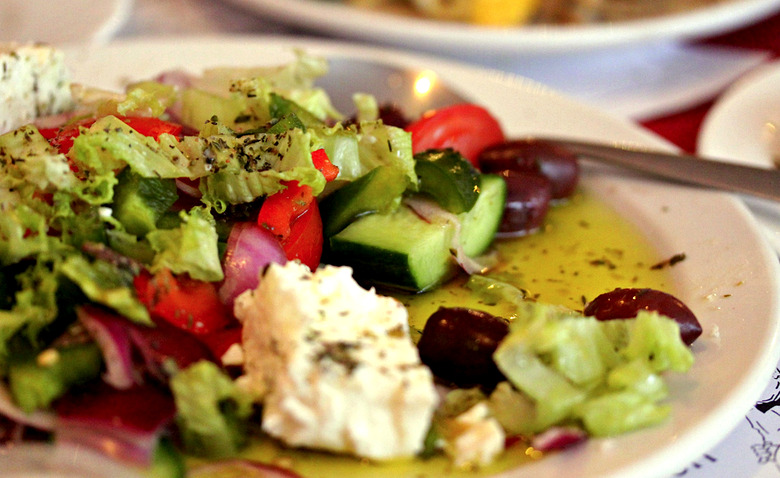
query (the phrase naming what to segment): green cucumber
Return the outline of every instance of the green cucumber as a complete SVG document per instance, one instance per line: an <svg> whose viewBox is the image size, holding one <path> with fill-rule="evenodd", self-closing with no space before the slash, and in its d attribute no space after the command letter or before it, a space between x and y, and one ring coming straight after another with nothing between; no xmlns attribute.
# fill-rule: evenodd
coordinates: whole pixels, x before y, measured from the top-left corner
<svg viewBox="0 0 780 478"><path fill-rule="evenodd" d="M485 252L492 242L501 224L505 205L507 190L506 183L500 176L492 174L481 174L479 188L480 192L477 200L473 207L468 212L458 215L461 225L459 240L460 245L464 253L470 257L475 257Z"/></svg>
<svg viewBox="0 0 780 478"><path fill-rule="evenodd" d="M415 172L419 179L419 192L430 195L441 207L450 212L458 214L471 210L479 197L479 173L468 160L452 149L428 150L415 155Z"/></svg>
<svg viewBox="0 0 780 478"><path fill-rule="evenodd" d="M181 115L182 123L186 125L199 130L215 116L224 124L230 127L235 127L237 120L244 117L245 104L244 99L236 96L223 97L197 89L187 89L182 92L182 110Z"/></svg>
<svg viewBox="0 0 780 478"><path fill-rule="evenodd" d="M450 223L430 223L423 220L407 207L403 206L391 214L373 214L359 218L329 240L329 248L326 261L332 264L350 266L357 281L366 286L386 287L411 292L421 292L432 288L446 281L456 272L457 266L450 251L454 230Z"/></svg>
<svg viewBox="0 0 780 478"><path fill-rule="evenodd" d="M158 178L144 178L132 172L129 167L124 169L117 178L118 182L114 189L114 196L113 215L125 228L128 232L137 236L144 236L150 231L155 229L157 221L174 203L178 198L175 180Z"/></svg>
<svg viewBox="0 0 780 478"><path fill-rule="evenodd" d="M404 172L389 166L379 166L356 180L349 183L326 197L319 205L320 212L322 219L324 236L328 238L338 233L360 216L368 214L389 212L395 209L400 203L400 199L407 186L407 180Z"/></svg>
<svg viewBox="0 0 780 478"><path fill-rule="evenodd" d="M71 386L82 384L99 377L103 364L101 351L95 343L65 346L55 349L49 349L38 355L33 354L14 358L9 366L8 375L9 388L16 403L23 410L28 412L49 407L51 403L69 390Z"/></svg>

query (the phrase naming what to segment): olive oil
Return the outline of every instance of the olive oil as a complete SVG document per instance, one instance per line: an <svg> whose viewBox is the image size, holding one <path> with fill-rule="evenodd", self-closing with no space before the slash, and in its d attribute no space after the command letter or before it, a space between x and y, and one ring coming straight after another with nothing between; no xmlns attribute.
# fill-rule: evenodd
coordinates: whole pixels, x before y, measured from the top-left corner
<svg viewBox="0 0 780 478"><path fill-rule="evenodd" d="M524 290L530 298L542 302L558 304L581 310L586 302L600 294L619 287L646 287L672 292L669 269L652 267L662 261L648 240L607 205L588 195L579 194L563 205L551 208L542 231L525 237L498 240L494 245L501 263L487 274ZM532 460L540 459L542 454L522 442L515 443L491 466L481 469L454 469L446 457L440 456L425 460L420 459L398 460L388 463L376 463L328 453L288 449L267 439L258 440L244 452L243 457L291 468L306 478L345 477L402 477L417 478L486 476L517 467ZM504 310L500 305L487 305L465 286L466 277L461 277L433 291L412 296L404 295L396 296L408 307L413 340L417 339L428 317L441 306L478 308L500 316Z"/></svg>

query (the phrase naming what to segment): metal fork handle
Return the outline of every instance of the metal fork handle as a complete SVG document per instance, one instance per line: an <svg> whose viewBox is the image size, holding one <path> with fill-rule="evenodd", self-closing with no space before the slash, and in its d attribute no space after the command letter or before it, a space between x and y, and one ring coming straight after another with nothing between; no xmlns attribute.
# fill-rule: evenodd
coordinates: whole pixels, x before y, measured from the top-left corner
<svg viewBox="0 0 780 478"><path fill-rule="evenodd" d="M685 183L708 187L780 201L780 170L761 168L684 154L668 153L642 149L634 146L552 138L544 138L544 140L562 146L578 156Z"/></svg>

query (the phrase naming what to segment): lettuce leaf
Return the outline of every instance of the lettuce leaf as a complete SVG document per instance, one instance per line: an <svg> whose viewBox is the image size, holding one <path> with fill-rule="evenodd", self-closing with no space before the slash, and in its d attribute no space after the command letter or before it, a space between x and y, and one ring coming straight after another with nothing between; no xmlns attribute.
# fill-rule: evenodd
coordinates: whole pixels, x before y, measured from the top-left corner
<svg viewBox="0 0 780 478"><path fill-rule="evenodd" d="M86 296L92 301L109 307L131 320L146 325L153 325L147 309L137 298L133 284L133 275L128 271L122 269L106 261L100 260L89 261L82 255L71 255L65 259L60 267L62 274L79 286Z"/></svg>
<svg viewBox="0 0 780 478"><path fill-rule="evenodd" d="M207 281L218 281L224 278L218 250L218 237L215 220L205 207L197 207L187 212L183 210L180 214L183 223L177 229L157 229L147 234L147 239L156 254L150 269L153 273L163 269L168 269L177 274L188 273L192 278Z"/></svg>
<svg viewBox="0 0 780 478"><path fill-rule="evenodd" d="M233 456L246 441L246 420L252 412L251 398L237 387L233 381L212 362L200 361L173 376L170 383L177 409L177 422L186 451L195 455L213 458Z"/></svg>

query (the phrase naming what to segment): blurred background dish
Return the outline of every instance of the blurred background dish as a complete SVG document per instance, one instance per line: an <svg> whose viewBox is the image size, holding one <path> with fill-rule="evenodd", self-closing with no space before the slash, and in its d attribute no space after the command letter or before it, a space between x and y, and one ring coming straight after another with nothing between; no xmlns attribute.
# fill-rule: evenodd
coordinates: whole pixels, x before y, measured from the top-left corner
<svg viewBox="0 0 780 478"><path fill-rule="evenodd" d="M780 68L780 62L776 61L765 65L738 81L721 95L703 121L698 140L698 151L703 154L733 162L744 163L768 168L777 167L780 154ZM749 198L744 198L747 204L764 227L765 234L776 250L780 253L780 204Z"/></svg>
<svg viewBox="0 0 780 478"><path fill-rule="evenodd" d="M229 0L234 3L260 13L267 18L326 34L451 55L521 55L567 53L673 39L689 39L717 33L747 24L780 9L779 0L722 0L708 6L667 15L642 19L592 23L564 24L531 24L514 27L491 27L460 22L444 21L373 9L361 8L339 0ZM680 4L691 3L687 0L675 0Z"/></svg>
<svg viewBox="0 0 780 478"><path fill-rule="evenodd" d="M132 0L3 0L0 4L0 41L33 42L41 42L53 44L84 42L102 43L107 41L119 30L130 13L132 6Z"/></svg>
<svg viewBox="0 0 780 478"><path fill-rule="evenodd" d="M660 17L608 23L531 25L512 27L491 27L405 15L356 7L346 1L381 2L385 0L228 0L223 2L246 12L254 13L259 24L284 25L291 33L355 39L440 55L481 66L521 75L535 80L623 117L639 120L684 109L712 97L742 74L767 59L766 52L723 48L711 45L691 44L692 39L732 30L759 20L780 10L780 0L722 0L715 5ZM689 4L686 0L659 0ZM545 0L545 4L561 1Z"/></svg>

